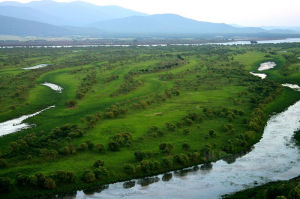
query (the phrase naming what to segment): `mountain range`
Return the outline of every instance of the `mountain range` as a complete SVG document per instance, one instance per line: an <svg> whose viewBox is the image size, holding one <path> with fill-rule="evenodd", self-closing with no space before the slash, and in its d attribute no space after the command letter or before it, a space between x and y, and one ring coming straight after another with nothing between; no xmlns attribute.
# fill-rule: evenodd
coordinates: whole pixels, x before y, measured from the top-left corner
<svg viewBox="0 0 300 199"><path fill-rule="evenodd" d="M44 36L48 37L71 36L75 35L100 37L109 34L133 34L138 35L161 34L171 34L175 35L182 34L244 34L263 33L272 32L272 30L267 30L262 28L250 27L239 27L221 23L215 23L199 21L172 14L163 14L149 15L139 12L117 6L99 6L79 1L67 2L58 2L50 0L44 0L40 1L35 1L27 3L21 3L10 1L0 3L0 35L6 35L29 36ZM284 30L281 32L289 33L289 30Z"/></svg>

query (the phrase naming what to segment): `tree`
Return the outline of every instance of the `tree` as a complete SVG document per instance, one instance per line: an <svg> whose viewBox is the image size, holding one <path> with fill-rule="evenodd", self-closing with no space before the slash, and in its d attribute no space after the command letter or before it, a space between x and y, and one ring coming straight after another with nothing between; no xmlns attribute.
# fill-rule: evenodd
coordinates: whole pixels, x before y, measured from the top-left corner
<svg viewBox="0 0 300 199"><path fill-rule="evenodd" d="M105 148L103 144L97 144L96 146L96 150L101 153L105 152Z"/></svg>
<svg viewBox="0 0 300 199"><path fill-rule="evenodd" d="M78 103L74 100L69 100L65 103L66 107L71 108L75 107L77 104Z"/></svg>
<svg viewBox="0 0 300 199"><path fill-rule="evenodd" d="M126 166L125 164L123 168L125 173L129 175L136 173L135 172L135 167L131 164L126 164Z"/></svg>
<svg viewBox="0 0 300 199"><path fill-rule="evenodd" d="M86 143L82 143L81 145L80 143L78 150L82 151L86 151L88 149L88 145Z"/></svg>
<svg viewBox="0 0 300 199"><path fill-rule="evenodd" d="M92 165L96 168L103 167L104 166L104 162L102 160L99 160L95 161L96 162Z"/></svg>
<svg viewBox="0 0 300 199"><path fill-rule="evenodd" d="M66 171L56 171L55 175L55 179L57 179L57 181L65 183L69 183L74 182L75 178L74 173Z"/></svg>
<svg viewBox="0 0 300 199"><path fill-rule="evenodd" d="M87 145L89 150L92 150L94 147L94 143L93 143L89 140L87 140L86 143Z"/></svg>
<svg viewBox="0 0 300 199"><path fill-rule="evenodd" d="M102 167L98 167L100 168L96 168L94 171L94 172L96 179L101 179L99 178L104 177L108 176L108 172L106 168Z"/></svg>
<svg viewBox="0 0 300 199"><path fill-rule="evenodd" d="M164 153L168 154L172 151L173 147L173 145L168 143L163 143L159 145L159 148L162 153Z"/></svg>
<svg viewBox="0 0 300 199"><path fill-rule="evenodd" d="M190 149L190 145L186 143L185 143L183 144L182 145L182 149L186 151Z"/></svg>
<svg viewBox="0 0 300 199"><path fill-rule="evenodd" d="M216 134L214 130L210 130L209 133L210 138L211 137L216 138Z"/></svg>
<svg viewBox="0 0 300 199"><path fill-rule="evenodd" d="M12 185L9 179L10 178L4 177L0 177L0 193L6 193L10 191Z"/></svg>
<svg viewBox="0 0 300 199"><path fill-rule="evenodd" d="M56 187L56 185L55 181L51 178L46 178L44 182L44 186L43 187L47 189L55 189Z"/></svg>
<svg viewBox="0 0 300 199"><path fill-rule="evenodd" d="M95 174L91 171L85 171L83 174L82 179L84 182L91 183L95 181L96 179Z"/></svg>
<svg viewBox="0 0 300 199"><path fill-rule="evenodd" d="M5 159L1 158L0 161L0 168L6 168L7 166L7 161Z"/></svg>

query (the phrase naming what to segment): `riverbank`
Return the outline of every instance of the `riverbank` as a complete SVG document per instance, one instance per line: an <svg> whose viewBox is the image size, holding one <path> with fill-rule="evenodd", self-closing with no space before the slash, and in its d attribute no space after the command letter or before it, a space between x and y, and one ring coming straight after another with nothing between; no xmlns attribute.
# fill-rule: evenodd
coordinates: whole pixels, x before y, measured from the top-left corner
<svg viewBox="0 0 300 199"><path fill-rule="evenodd" d="M37 125L33 128L0 138L0 147L7 167L0 169L0 177L9 178L12 186L10 194L1 194L7 198L40 196L79 189L86 189L116 182L153 175L205 163L197 173L208 172L211 164L216 169L221 163L227 165L224 161L216 161L224 158L229 162L233 161L232 155L247 151L260 140L267 121L274 112L282 110L300 98L294 90L284 87L268 78L262 80L249 74L252 61L260 61L261 57L251 56L244 52L254 52L262 57L267 56L268 52L260 52L261 47L240 46L238 51L234 46L206 46L184 47L172 47L156 48L140 47L144 50L133 48L83 48L73 53L73 49L43 49L43 53L55 53L52 58L53 66L36 80L37 88L56 95L56 108L33 118L28 121ZM136 186L124 192L140 191L144 185L156 182L158 177L135 181ZM40 85L44 82L53 82L65 89L60 94ZM35 91L30 97L44 104L49 102L47 96ZM189 169L172 173L176 182L180 175ZM240 63L234 60L239 54L246 63ZM116 185L108 185L113 188L117 186L123 189L123 182ZM6 97L1 103L10 103L10 98ZM31 49L36 55L41 52L37 49ZM169 179L167 174L164 178L159 174L159 179ZM277 51L281 50L278 46L271 48ZM132 182L124 185L126 187L132 187ZM36 184L32 179L40 179ZM38 63L47 63L40 59ZM60 64L66 67L59 68ZM61 53L62 58L56 54ZM88 61L92 63L84 65ZM152 189L152 185L146 188Z"/></svg>

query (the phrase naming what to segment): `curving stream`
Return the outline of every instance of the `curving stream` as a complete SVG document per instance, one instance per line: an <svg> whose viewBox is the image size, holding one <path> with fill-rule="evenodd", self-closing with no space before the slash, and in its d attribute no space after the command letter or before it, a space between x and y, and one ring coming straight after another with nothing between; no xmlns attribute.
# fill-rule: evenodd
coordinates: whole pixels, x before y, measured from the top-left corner
<svg viewBox="0 0 300 199"><path fill-rule="evenodd" d="M53 108L56 106L52 105L54 106L50 106L42 110L32 114L22 116L18 118L14 119L4 122L0 123L0 136L6 135L8 134L17 132L31 127L32 126L26 123L23 123L23 121L27 119L35 116L51 108Z"/></svg>
<svg viewBox="0 0 300 199"><path fill-rule="evenodd" d="M63 88L55 84L50 83L46 82L41 85L43 85L48 87L55 91L60 92L58 93L62 93Z"/></svg>
<svg viewBox="0 0 300 199"><path fill-rule="evenodd" d="M32 125L27 124L22 122L27 119L35 116L51 108L53 108L56 106L54 105L52 106L50 106L42 110L32 114L26 115L21 116L21 117L4 122L0 123L0 136L1 136L17 132L31 127ZM62 90L63 88L55 84L45 82L42 85L46 86L57 92L62 93Z"/></svg>
<svg viewBox="0 0 300 199"><path fill-rule="evenodd" d="M130 183L133 187L127 189L123 188L124 183L118 183L112 184L106 189L99 193L95 193L91 195L87 195L82 191L78 191L75 197L76 199L97 198L113 199L117 198L136 199L146 199L150 198L163 199L180 199L184 198L195 199L203 198L208 199L213 199L218 198L222 195L241 190L252 186L266 183L271 181L282 180L287 180L300 175L300 152L292 140L293 133L300 127L300 101L291 106L285 111L271 117L265 127L263 136L259 143L255 144L253 150L242 157L238 158L232 163L228 163L224 160L220 160L212 164L212 168L196 170L190 168L191 172L180 172L186 174L181 176L179 172L171 172L173 178L169 173L168 177L161 175L153 178L152 182L157 182L147 186L141 186L142 180L134 180ZM168 181L162 181L170 178L172 178Z"/></svg>

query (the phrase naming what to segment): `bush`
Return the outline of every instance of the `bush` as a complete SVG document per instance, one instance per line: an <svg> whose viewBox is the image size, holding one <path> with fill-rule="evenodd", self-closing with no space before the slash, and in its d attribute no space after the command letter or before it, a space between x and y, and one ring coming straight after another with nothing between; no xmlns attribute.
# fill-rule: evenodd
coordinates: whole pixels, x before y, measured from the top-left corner
<svg viewBox="0 0 300 199"><path fill-rule="evenodd" d="M82 180L87 183L91 183L95 181L96 179L95 174L91 171L85 171L82 177Z"/></svg>
<svg viewBox="0 0 300 199"><path fill-rule="evenodd" d="M29 177L22 174L18 174L16 177L16 184L19 186L27 186L29 182Z"/></svg>
<svg viewBox="0 0 300 199"><path fill-rule="evenodd" d="M43 187L47 189L55 189L56 187L56 185L55 181L51 178L46 178L44 182L44 186Z"/></svg>
<svg viewBox="0 0 300 199"><path fill-rule="evenodd" d="M216 138L216 134L214 130L210 130L209 133L210 138L211 137Z"/></svg>
<svg viewBox="0 0 300 199"><path fill-rule="evenodd" d="M167 121L166 126L169 131L173 131L177 128L176 127L173 123L168 122Z"/></svg>
<svg viewBox="0 0 300 199"><path fill-rule="evenodd" d="M35 174L35 175L37 179L37 184L39 187L43 187L44 185L45 179L46 179L44 175L45 174L39 173Z"/></svg>
<svg viewBox="0 0 300 199"><path fill-rule="evenodd" d="M78 150L81 151L86 151L88 149L88 145L85 143L83 143L79 145Z"/></svg>
<svg viewBox="0 0 300 199"><path fill-rule="evenodd" d="M69 155L70 153L69 147L65 146L67 147L63 147L63 148L59 150L59 153L63 155Z"/></svg>
<svg viewBox="0 0 300 199"><path fill-rule="evenodd" d="M6 168L7 166L7 161L5 159L1 158L0 161L0 168Z"/></svg>
<svg viewBox="0 0 300 199"><path fill-rule="evenodd" d="M104 162L102 160L99 160L95 161L96 162L92 165L96 168L103 167L104 166Z"/></svg>
<svg viewBox="0 0 300 199"><path fill-rule="evenodd" d="M149 158L153 156L153 153L152 152L148 152L136 151L134 154L136 160L138 161L142 161L144 159Z"/></svg>
<svg viewBox="0 0 300 199"><path fill-rule="evenodd" d="M173 145L171 144L165 143L163 143L159 145L159 148L163 154L164 153L169 154L173 149Z"/></svg>
<svg viewBox="0 0 300 199"><path fill-rule="evenodd" d="M169 168L173 165L173 161L172 161L171 157L164 157L162 160L162 166L165 168Z"/></svg>
<svg viewBox="0 0 300 199"><path fill-rule="evenodd" d="M134 166L130 164L126 164L123 168L125 173L129 175L136 173L135 172L135 167Z"/></svg>
<svg viewBox="0 0 300 199"><path fill-rule="evenodd" d="M120 147L116 142L112 141L110 141L108 145L108 148L112 151L119 151Z"/></svg>
<svg viewBox="0 0 300 199"><path fill-rule="evenodd" d="M66 107L71 108L75 107L77 104L78 103L74 100L69 100L65 103Z"/></svg>
<svg viewBox="0 0 300 199"><path fill-rule="evenodd" d="M87 145L89 150L92 150L94 147L94 143L93 143L89 140L87 140L86 143Z"/></svg>
<svg viewBox="0 0 300 199"><path fill-rule="evenodd" d="M12 185L9 179L9 178L4 177L0 177L0 193L6 193L10 191Z"/></svg>
<svg viewBox="0 0 300 199"><path fill-rule="evenodd" d="M101 153L105 152L105 148L103 144L97 144L96 146L96 150Z"/></svg>
<svg viewBox="0 0 300 199"><path fill-rule="evenodd" d="M175 155L174 158L174 162L179 164L182 165L187 165L189 161L189 159L187 155L183 154L178 154L180 155Z"/></svg>
<svg viewBox="0 0 300 199"><path fill-rule="evenodd" d="M188 150L190 149L190 145L186 143L182 144L182 149L187 151Z"/></svg>
<svg viewBox="0 0 300 199"><path fill-rule="evenodd" d="M106 168L102 167L98 168L97 167L94 171L94 172L96 179L101 179L99 178L104 177L108 176L108 172Z"/></svg>
<svg viewBox="0 0 300 199"><path fill-rule="evenodd" d="M60 182L66 183L70 183L75 181L75 177L73 173L72 172L64 171L57 171L55 175L55 178Z"/></svg>

